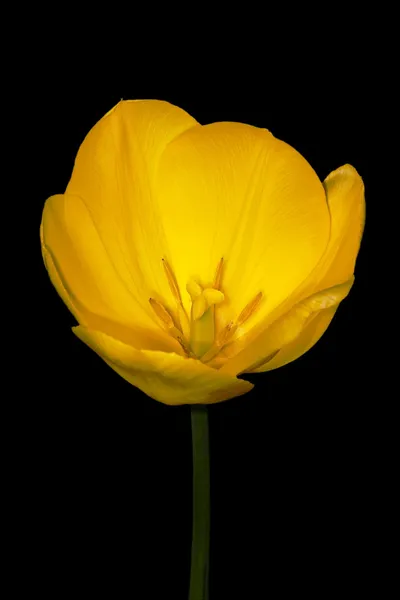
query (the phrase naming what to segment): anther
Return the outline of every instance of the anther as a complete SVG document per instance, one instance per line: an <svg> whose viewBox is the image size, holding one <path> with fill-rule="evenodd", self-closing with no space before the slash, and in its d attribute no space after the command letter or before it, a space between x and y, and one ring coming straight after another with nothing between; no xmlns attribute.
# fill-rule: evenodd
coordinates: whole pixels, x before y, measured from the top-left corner
<svg viewBox="0 0 400 600"><path fill-rule="evenodd" d="M214 281L213 285L214 289L220 289L222 276L222 272L224 259L222 256L218 264L214 279Z"/></svg>
<svg viewBox="0 0 400 600"><path fill-rule="evenodd" d="M173 320L171 316L165 307L159 302L153 298L150 298L149 301L154 311L159 318L167 327L167 328L171 328L175 326Z"/></svg>
<svg viewBox="0 0 400 600"><path fill-rule="evenodd" d="M235 332L237 328L237 325L233 322L235 321L230 321L224 328L219 335L217 339L219 345L222 347Z"/></svg>
<svg viewBox="0 0 400 600"><path fill-rule="evenodd" d="M185 339L181 335L177 335L179 336L176 336L177 341L179 342L182 348L189 358L197 358L193 352L191 350Z"/></svg>
<svg viewBox="0 0 400 600"><path fill-rule="evenodd" d="M163 257L162 261L165 272L169 286L178 306L178 313L179 323L184 334L188 336L190 331L189 319L183 304L178 284L175 276L169 264Z"/></svg>
<svg viewBox="0 0 400 600"><path fill-rule="evenodd" d="M153 298L149 298L149 302L157 316L166 328L169 334L177 340L186 354L191 357L194 356L189 347L181 331L176 327L173 319L166 308L159 302Z"/></svg>
<svg viewBox="0 0 400 600"><path fill-rule="evenodd" d="M254 313L258 306L261 300L262 296L262 292L260 291L251 302L249 302L246 306L241 312L236 321L237 326L241 325Z"/></svg>
<svg viewBox="0 0 400 600"><path fill-rule="evenodd" d="M163 265L166 275L171 291L175 298L177 302L181 305L182 301L178 285L176 279L172 270L167 261L163 258L162 259Z"/></svg>

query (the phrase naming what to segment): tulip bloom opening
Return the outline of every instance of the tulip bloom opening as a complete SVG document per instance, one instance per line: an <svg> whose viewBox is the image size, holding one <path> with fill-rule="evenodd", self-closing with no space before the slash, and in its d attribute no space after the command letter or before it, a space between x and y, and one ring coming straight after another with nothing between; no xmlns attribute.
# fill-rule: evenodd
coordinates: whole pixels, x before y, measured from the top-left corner
<svg viewBox="0 0 400 600"><path fill-rule="evenodd" d="M214 123L203 127L183 110L162 101L121 101L94 126L80 147L66 193L48 198L42 215L41 238L44 261L54 286L79 323L73 332L122 377L154 399L167 404L210 404L247 393L254 386L238 376L244 373L264 372L286 365L308 351L325 332L340 303L350 291L365 218L364 185L353 166L346 165L332 172L322 184L310 165L299 153L264 129L238 123Z"/></svg>
<svg viewBox="0 0 400 600"><path fill-rule="evenodd" d="M171 290L177 304L176 309L179 315L176 320L164 305L152 298L149 299L151 306L170 335L174 337L180 344L187 357L197 358L208 365L217 367L221 364L217 359L218 354L234 334L238 327L244 323L256 309L262 297L262 292L256 295L254 299L242 310L236 321L229 321L216 338L214 313L216 305L223 303L225 297L220 288L223 263L223 258L221 258L215 276L213 286L203 289L201 285L192 279L187 283L186 288L192 300L190 323L180 295L179 289L172 271L167 262L163 258L163 263Z"/></svg>

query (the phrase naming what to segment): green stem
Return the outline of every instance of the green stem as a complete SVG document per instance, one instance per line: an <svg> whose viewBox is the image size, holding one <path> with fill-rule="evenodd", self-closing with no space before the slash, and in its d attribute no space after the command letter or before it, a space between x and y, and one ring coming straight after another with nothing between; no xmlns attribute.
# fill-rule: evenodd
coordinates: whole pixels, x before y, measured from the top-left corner
<svg viewBox="0 0 400 600"><path fill-rule="evenodd" d="M209 541L210 535L210 474L209 451L208 418L207 407L203 405L192 405L191 410L193 461L193 522L192 545L191 567L189 600L208 600Z"/></svg>

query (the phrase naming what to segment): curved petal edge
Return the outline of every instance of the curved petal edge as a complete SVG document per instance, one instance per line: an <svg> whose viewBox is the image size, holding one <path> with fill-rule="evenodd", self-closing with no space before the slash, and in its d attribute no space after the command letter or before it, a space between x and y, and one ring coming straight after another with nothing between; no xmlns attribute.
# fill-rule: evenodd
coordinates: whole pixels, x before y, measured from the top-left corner
<svg viewBox="0 0 400 600"><path fill-rule="evenodd" d="M210 404L220 402L246 393L254 387L251 383L208 367L199 361L189 358L185 358L174 353L168 353L159 351L139 350L101 332L80 326L72 328L75 335L93 350L114 370L127 381L155 400L170 405L195 404Z"/></svg>

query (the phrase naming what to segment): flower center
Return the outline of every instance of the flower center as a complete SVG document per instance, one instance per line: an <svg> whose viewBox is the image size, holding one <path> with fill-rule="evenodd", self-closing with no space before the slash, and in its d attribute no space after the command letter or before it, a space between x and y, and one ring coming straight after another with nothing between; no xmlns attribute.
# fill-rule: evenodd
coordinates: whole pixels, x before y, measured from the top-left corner
<svg viewBox="0 0 400 600"><path fill-rule="evenodd" d="M217 267L212 287L203 287L192 278L186 285L186 289L192 300L190 320L183 304L178 284L172 269L166 260L162 259L165 273L172 293L176 302L176 315L172 314L164 305L153 298L148 299L162 325L179 343L188 357L199 359L205 363L213 360L230 340L238 328L254 313L262 298L262 292L258 293L252 301L248 303L235 321L230 321L216 336L215 325L215 309L224 302L225 297L221 289L222 273L224 261L222 257Z"/></svg>
<svg viewBox="0 0 400 600"><path fill-rule="evenodd" d="M192 300L191 315L190 338L190 347L195 355L200 358L210 349L214 342L215 336L215 320L214 309L215 305L221 304L224 299L224 294L216 288L207 288L203 289L196 281L192 280L187 283L186 288Z"/></svg>

